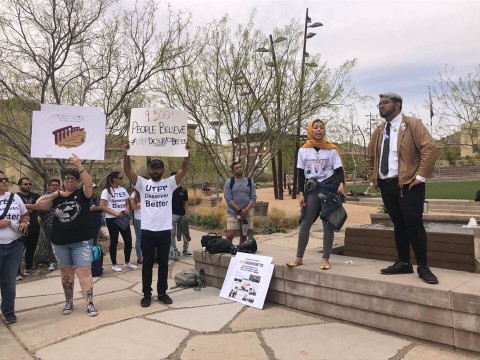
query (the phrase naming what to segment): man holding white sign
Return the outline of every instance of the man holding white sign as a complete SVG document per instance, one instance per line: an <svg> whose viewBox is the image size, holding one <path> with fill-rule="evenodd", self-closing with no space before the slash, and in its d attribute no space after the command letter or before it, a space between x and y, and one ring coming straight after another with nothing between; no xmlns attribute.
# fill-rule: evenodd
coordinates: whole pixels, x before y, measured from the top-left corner
<svg viewBox="0 0 480 360"><path fill-rule="evenodd" d="M141 301L141 307L150 307L152 292L152 270L155 257L157 257L159 262L157 287L158 301L164 304L171 304L172 300L166 293L168 286L167 282L168 274L168 257L170 248L172 224L172 194L187 172L189 164L189 154L190 148L186 146L187 157L185 157L180 170L174 175L166 179L162 179L164 171L164 162L157 159L150 162L149 169L150 180L137 175L132 169L129 153L130 145L126 144L124 148L124 172L140 195L141 207L141 248L143 256L142 281L142 291L144 295Z"/></svg>

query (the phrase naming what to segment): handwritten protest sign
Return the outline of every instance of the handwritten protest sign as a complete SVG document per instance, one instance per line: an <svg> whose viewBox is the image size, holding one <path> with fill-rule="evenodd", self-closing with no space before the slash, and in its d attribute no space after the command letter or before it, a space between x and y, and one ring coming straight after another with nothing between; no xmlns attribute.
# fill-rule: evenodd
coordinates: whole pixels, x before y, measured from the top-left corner
<svg viewBox="0 0 480 360"><path fill-rule="evenodd" d="M34 111L32 118L31 153L32 157L46 158L67 159L74 153L82 159L93 160L104 160L105 152L105 132L106 118L101 108L81 106L69 106L63 105L41 104L41 111Z"/></svg>
<svg viewBox="0 0 480 360"><path fill-rule="evenodd" d="M188 152L185 147L187 142L187 112L185 111L166 108L134 108L131 112L130 126L129 131L129 140L130 148L128 152L129 155L150 156L182 157L188 156Z"/></svg>
<svg viewBox="0 0 480 360"><path fill-rule="evenodd" d="M274 269L272 262L273 258L259 255L238 252L235 257L231 259L220 294L221 297L260 309L262 310Z"/></svg>

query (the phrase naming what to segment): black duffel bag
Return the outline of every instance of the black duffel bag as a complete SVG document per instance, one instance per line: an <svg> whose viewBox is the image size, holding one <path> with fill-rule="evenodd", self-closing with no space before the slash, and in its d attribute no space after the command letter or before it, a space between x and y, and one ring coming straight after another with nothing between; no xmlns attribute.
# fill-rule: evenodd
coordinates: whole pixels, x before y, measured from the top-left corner
<svg viewBox="0 0 480 360"><path fill-rule="evenodd" d="M230 250L232 246L229 240L225 238L219 237L211 239L206 243L205 249L211 254L226 253L230 253Z"/></svg>
<svg viewBox="0 0 480 360"><path fill-rule="evenodd" d="M201 237L201 242L202 248L204 247L206 248L208 243L213 239L220 238L221 238L221 236L215 233L208 233L208 234Z"/></svg>

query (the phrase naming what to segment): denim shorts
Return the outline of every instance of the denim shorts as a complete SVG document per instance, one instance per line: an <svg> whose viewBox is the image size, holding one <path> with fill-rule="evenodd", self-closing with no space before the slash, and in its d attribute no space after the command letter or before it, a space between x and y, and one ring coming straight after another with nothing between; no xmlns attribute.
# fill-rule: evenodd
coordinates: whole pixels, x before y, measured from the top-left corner
<svg viewBox="0 0 480 360"><path fill-rule="evenodd" d="M59 268L68 267L70 266L75 267L90 267L93 260L92 251L93 239L84 241L65 245L60 245L52 244L54 253L57 259Z"/></svg>

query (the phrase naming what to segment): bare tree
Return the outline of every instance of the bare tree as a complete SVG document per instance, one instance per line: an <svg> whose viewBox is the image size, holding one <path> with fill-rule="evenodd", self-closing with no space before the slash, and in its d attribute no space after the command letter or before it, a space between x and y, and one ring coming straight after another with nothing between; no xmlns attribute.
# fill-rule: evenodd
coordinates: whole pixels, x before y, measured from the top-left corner
<svg viewBox="0 0 480 360"><path fill-rule="evenodd" d="M435 81L435 85L432 89L432 93L434 100L434 114L438 119L438 126L434 129L441 138L460 130L462 136L455 137L459 142L457 145L470 147L476 155L480 153L479 137L480 131L480 65L475 67L474 71L464 77L454 78L454 68L446 66L444 73L439 74L439 80Z"/></svg>
<svg viewBox="0 0 480 360"><path fill-rule="evenodd" d="M145 94L146 85L155 75L191 65L198 55L191 44L193 40L188 33L189 15L168 10L162 17L165 29L157 29L159 7L154 0L147 0L141 6L138 2L132 10L116 9L118 2L114 0L52 0L40 3L34 0L6 0L0 21L0 96L4 99L23 99L22 111L27 115L27 125L31 117L31 111L37 109L41 103L103 107L107 119L106 140L107 144L117 143L123 140L128 123L122 113L122 108L143 104L149 100ZM30 158L30 132L12 134L11 126L0 126L0 140L12 147L20 158L16 159L44 179L48 179L47 159ZM0 119L8 123L16 110L8 108L12 103L7 101L2 108L6 113ZM55 165L63 169L66 161L57 160Z"/></svg>
<svg viewBox="0 0 480 360"><path fill-rule="evenodd" d="M210 163L215 165L224 179L230 175L229 165L233 160L246 159L246 175L251 176L260 174L285 145L287 137L294 133L298 114L298 103L300 68L297 55L301 46L301 38L295 22L274 31L271 39L253 26L253 14L248 24L238 27L234 33L229 29L228 18L223 18L202 34L204 47L203 52L194 68L183 68L171 73L162 73L161 87L152 87L152 92L164 94L169 106L182 108L188 111L190 119L197 123L199 136L198 145L204 147ZM311 58L321 64L306 74L304 103L302 115L306 119L316 114L321 114L354 101L354 91L348 88L350 71L356 64L355 60L348 61L338 69L329 69L318 55ZM221 140L227 139L232 142L228 160L222 159L222 152L217 151L215 132L217 126L220 126ZM265 53L273 54L273 43L275 47L275 64L271 65L272 59L255 51L265 45L265 41L269 41ZM264 147L268 148L268 152L261 152L257 150ZM279 171L278 180L284 175ZM283 161L279 156L279 168Z"/></svg>

